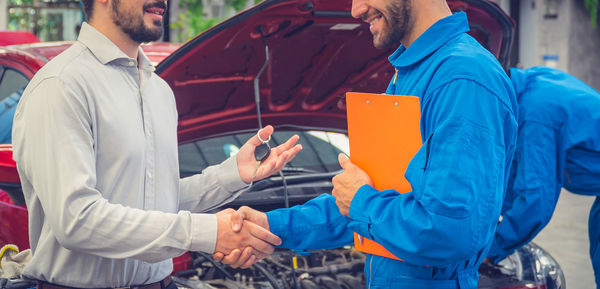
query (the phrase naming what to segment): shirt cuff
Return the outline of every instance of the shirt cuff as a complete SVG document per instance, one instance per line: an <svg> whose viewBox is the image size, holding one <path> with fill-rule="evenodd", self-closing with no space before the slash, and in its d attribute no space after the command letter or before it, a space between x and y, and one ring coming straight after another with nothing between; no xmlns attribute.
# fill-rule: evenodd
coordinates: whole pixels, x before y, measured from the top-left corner
<svg viewBox="0 0 600 289"><path fill-rule="evenodd" d="M274 234L278 236L283 240L287 236L287 232L289 232L288 225L284 220L289 218L289 210L280 209L266 212L267 217L270 231ZM283 215L284 214L288 215L285 219Z"/></svg>
<svg viewBox="0 0 600 289"><path fill-rule="evenodd" d="M191 226L192 238L191 242L190 251L199 251L209 253L211 254L215 252L216 245L217 239L217 218L215 214L191 214Z"/></svg>
<svg viewBox="0 0 600 289"><path fill-rule="evenodd" d="M373 194L375 194L379 191L369 185L362 185L355 194L351 202L349 210L349 216L352 220L361 222L370 223L368 200L373 197Z"/></svg>
<svg viewBox="0 0 600 289"><path fill-rule="evenodd" d="M248 186L248 184L243 181L240 176L237 164L237 159L235 155L225 160L219 167L219 170L217 174L219 184L224 188L230 192L235 192L239 190Z"/></svg>

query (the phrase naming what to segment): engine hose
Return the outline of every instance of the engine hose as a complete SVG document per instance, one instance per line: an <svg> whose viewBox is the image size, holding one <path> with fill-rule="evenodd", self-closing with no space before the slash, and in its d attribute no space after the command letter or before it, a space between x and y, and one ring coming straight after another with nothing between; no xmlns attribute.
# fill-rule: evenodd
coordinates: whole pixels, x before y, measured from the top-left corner
<svg viewBox="0 0 600 289"><path fill-rule="evenodd" d="M194 252L196 253L203 257L213 264L213 266L223 273L225 276L227 278L231 280L236 280L235 277L225 270L225 268L224 268L208 254L203 252Z"/></svg>
<svg viewBox="0 0 600 289"><path fill-rule="evenodd" d="M284 175L282 171L280 169L279 174L282 179L284 187L284 193L285 207L289 209L289 192L287 186L287 182ZM299 285L297 280L296 269L295 270L293 255L290 255L291 272L292 276L292 280L294 287L294 289L299 289Z"/></svg>
<svg viewBox="0 0 600 289"><path fill-rule="evenodd" d="M335 274L343 272L351 272L355 271L356 267L360 267L365 265L362 261L354 260L356 261L351 261L347 263L337 265L331 265L319 267L315 267L307 269L298 269L299 272L312 274L315 275L326 275Z"/></svg>
<svg viewBox="0 0 600 289"><path fill-rule="evenodd" d="M347 274L338 274L335 276L339 283L346 287L343 288L356 289L360 289L365 288L365 285L363 285L360 278L352 276L353 275Z"/></svg>
<svg viewBox="0 0 600 289"><path fill-rule="evenodd" d="M315 280L322 288L329 289L342 289L341 285L334 279L328 276L317 276L315 279Z"/></svg>
<svg viewBox="0 0 600 289"><path fill-rule="evenodd" d="M319 287L315 282L310 280L311 279L302 279L300 282L301 288L304 289L319 289Z"/></svg>
<svg viewBox="0 0 600 289"><path fill-rule="evenodd" d="M259 264L257 263L256 263L252 265L252 266L259 270L266 278L273 287L275 289L282 289L280 285L278 283L275 277L265 268Z"/></svg>

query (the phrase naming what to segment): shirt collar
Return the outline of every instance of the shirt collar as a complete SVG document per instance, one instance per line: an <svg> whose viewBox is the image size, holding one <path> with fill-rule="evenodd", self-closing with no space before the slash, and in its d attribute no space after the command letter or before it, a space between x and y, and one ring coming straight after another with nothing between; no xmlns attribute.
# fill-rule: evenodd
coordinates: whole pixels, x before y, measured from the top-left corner
<svg viewBox="0 0 600 289"><path fill-rule="evenodd" d="M467 18L465 12L459 12L439 20L435 24L430 27L421 35L407 48L402 45L389 57L389 61L396 67L402 67L411 65L423 59L438 49L451 39L458 35L469 31L469 27Z"/></svg>
<svg viewBox="0 0 600 289"><path fill-rule="evenodd" d="M130 58L117 46L103 34L84 21L83 23L77 40L87 47L101 63L105 65L113 61L123 59L127 63ZM154 71L154 67L143 51L140 46L138 53L139 68L147 70Z"/></svg>

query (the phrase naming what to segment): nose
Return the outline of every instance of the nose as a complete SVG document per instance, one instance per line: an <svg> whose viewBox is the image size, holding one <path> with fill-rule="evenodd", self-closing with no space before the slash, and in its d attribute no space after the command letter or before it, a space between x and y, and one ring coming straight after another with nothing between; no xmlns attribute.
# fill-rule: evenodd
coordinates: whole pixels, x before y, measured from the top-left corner
<svg viewBox="0 0 600 289"><path fill-rule="evenodd" d="M367 0L353 0L352 2L351 15L355 18L361 18L361 16L365 14L368 10Z"/></svg>

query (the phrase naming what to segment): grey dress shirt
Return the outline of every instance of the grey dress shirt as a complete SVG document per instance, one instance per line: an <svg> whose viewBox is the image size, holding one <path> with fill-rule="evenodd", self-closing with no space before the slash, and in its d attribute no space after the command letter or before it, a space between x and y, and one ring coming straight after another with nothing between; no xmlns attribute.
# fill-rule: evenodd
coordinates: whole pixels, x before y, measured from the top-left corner
<svg viewBox="0 0 600 289"><path fill-rule="evenodd" d="M220 165L207 168L202 174L183 179L179 178L177 139L177 114L173 92L169 86L153 72L154 68L140 49L138 59L129 58L107 38L91 26L83 23L78 41L42 68L34 77L26 89L15 113L13 133L14 157L18 168L29 213L29 235L33 256L22 276L73 287L102 288L146 284L161 280L173 271L171 258L190 250L212 253L215 249L217 228L215 215L199 213L233 200L246 185L239 176L235 158L230 158Z"/></svg>

